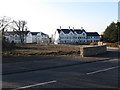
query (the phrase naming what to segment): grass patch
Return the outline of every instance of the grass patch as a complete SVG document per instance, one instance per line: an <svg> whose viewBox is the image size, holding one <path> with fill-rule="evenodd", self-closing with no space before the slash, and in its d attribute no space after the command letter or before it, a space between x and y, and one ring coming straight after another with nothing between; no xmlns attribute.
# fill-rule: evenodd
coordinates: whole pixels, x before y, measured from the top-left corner
<svg viewBox="0 0 120 90"><path fill-rule="evenodd" d="M56 55L76 55L80 54L80 47L76 46L67 46L57 45L43 46L37 45L33 45L29 44L31 45L26 45L20 46L20 49L16 49L11 51L3 51L2 55L5 56L31 56L36 55L34 56L41 55L43 56L44 55L53 55L51 56Z"/></svg>

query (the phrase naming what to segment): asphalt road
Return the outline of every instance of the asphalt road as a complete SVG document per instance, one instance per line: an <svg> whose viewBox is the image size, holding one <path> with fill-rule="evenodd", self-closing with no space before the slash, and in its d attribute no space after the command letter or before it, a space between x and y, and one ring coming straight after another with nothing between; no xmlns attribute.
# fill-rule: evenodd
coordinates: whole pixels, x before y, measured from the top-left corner
<svg viewBox="0 0 120 90"><path fill-rule="evenodd" d="M30 87L39 88L113 88L118 87L118 61L117 59L113 59L109 61L105 61L90 63L84 64L72 66L60 68L51 69L47 70L39 71L29 72L16 74L8 75L4 75L3 78L3 88L22 88L20 87L28 88L25 86L35 85ZM46 84L41 84L41 83L45 83Z"/></svg>
<svg viewBox="0 0 120 90"><path fill-rule="evenodd" d="M47 70L41 70L29 72L27 72L4 75L2 77L3 83L2 81L3 88L12 88L16 90L19 89L28 88L26 89L33 88L116 88L120 87L117 85L119 84L118 79L118 70L120 67L118 63L118 57L114 57L109 60L105 61L94 62L90 63L82 64L71 66L62 67L49 69Z"/></svg>

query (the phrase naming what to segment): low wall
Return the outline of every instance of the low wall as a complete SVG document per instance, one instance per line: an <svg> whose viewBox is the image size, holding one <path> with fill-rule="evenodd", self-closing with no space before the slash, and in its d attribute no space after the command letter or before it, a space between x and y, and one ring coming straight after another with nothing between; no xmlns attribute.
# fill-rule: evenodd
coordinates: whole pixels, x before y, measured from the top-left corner
<svg viewBox="0 0 120 90"><path fill-rule="evenodd" d="M106 45L100 45L102 46L98 46L84 47L80 47L80 56L84 57L88 56L92 56L104 53L107 51Z"/></svg>

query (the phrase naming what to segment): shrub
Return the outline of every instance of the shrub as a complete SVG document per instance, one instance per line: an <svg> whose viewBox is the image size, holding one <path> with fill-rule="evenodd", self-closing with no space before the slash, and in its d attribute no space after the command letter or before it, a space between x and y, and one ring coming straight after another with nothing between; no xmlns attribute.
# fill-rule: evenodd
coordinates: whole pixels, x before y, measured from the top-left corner
<svg viewBox="0 0 120 90"><path fill-rule="evenodd" d="M107 46L114 47L118 47L119 43L120 42L115 42L117 43L106 43Z"/></svg>
<svg viewBox="0 0 120 90"><path fill-rule="evenodd" d="M12 41L11 43L7 41L4 39L2 39L2 49L3 51L12 50L16 48L15 43Z"/></svg>

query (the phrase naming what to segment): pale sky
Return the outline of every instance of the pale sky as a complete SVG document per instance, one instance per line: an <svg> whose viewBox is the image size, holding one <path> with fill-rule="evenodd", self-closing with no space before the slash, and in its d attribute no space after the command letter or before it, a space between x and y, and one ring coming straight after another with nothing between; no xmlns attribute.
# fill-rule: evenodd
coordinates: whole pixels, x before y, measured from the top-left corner
<svg viewBox="0 0 120 90"><path fill-rule="evenodd" d="M104 31L107 26L112 22L117 22L118 18L118 0L0 0L0 16L7 16L13 18L11 19L19 20L23 20L27 21L27 25L30 31L35 32L40 32L40 31L49 35L54 34L55 30L61 26L63 28L67 28L70 26L71 28L80 29L82 26L86 31L91 32L97 32L100 34Z"/></svg>

